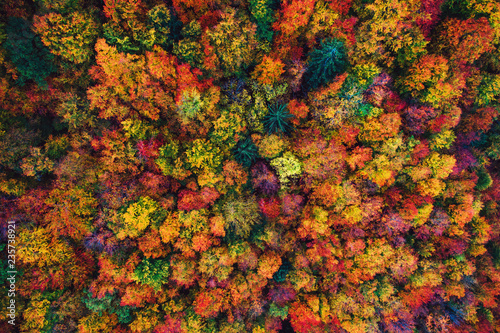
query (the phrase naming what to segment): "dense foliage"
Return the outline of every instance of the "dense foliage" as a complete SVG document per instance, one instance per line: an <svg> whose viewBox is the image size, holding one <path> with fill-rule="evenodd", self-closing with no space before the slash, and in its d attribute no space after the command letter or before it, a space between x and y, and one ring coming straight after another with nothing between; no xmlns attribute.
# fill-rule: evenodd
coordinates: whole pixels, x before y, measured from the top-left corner
<svg viewBox="0 0 500 333"><path fill-rule="evenodd" d="M0 2L0 228L3 281L17 270L13 297L10 282L0 285L0 332L47 333L139 333L405 332L498 332L500 323L500 3L493 0L171 0L5 0ZM6 308L15 300L15 322Z"/></svg>

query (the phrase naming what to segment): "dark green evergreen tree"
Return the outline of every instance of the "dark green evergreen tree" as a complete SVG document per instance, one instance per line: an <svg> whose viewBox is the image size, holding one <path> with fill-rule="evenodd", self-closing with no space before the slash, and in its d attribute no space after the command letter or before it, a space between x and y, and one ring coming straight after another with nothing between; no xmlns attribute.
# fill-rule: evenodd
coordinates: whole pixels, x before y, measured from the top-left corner
<svg viewBox="0 0 500 333"><path fill-rule="evenodd" d="M476 16L471 5L470 1L464 0L447 0L442 4L441 9L446 16L459 18L460 19L466 19Z"/></svg>
<svg viewBox="0 0 500 333"><path fill-rule="evenodd" d="M236 146L233 150L234 158L235 156L236 161L244 166L249 167L258 157L258 150L253 142L250 137L246 137L248 138L243 139L238 142Z"/></svg>
<svg viewBox="0 0 500 333"><path fill-rule="evenodd" d="M29 80L34 80L41 88L47 88L47 82L44 80L51 74L57 70L52 62L53 57L48 48L44 46L39 36L34 33L31 29L28 21L17 17L10 17L6 28L7 36L7 40L4 45L10 56L10 60L15 65L19 75L16 83L22 85Z"/></svg>
<svg viewBox="0 0 500 333"><path fill-rule="evenodd" d="M490 175L487 170L483 167L476 171L477 177L478 175L478 180L475 189L481 191L485 190L490 187L493 183L493 181Z"/></svg>
<svg viewBox="0 0 500 333"><path fill-rule="evenodd" d="M120 299L117 292L115 292L112 294L107 294L101 298L96 298L92 297L92 293L86 289L84 292L87 295L82 298L83 303L85 304L88 309L101 315L105 312L113 313L117 315L119 322L127 324L133 320L131 311L134 307L124 306L120 305Z"/></svg>
<svg viewBox="0 0 500 333"><path fill-rule="evenodd" d="M249 6L253 20L257 25L257 34L261 40L266 40L271 42L273 37L273 32L271 28L272 23L275 21L273 6L275 1L273 0L249 0Z"/></svg>
<svg viewBox="0 0 500 333"><path fill-rule="evenodd" d="M293 267L291 263L291 262L286 259L284 259L282 264L279 269L275 274L274 272L273 278L276 282L281 283L285 282L288 274L292 269Z"/></svg>
<svg viewBox="0 0 500 333"><path fill-rule="evenodd" d="M343 42L335 39L329 39L321 41L321 48L312 50L309 54L308 69L305 76L305 80L308 90L312 90L329 83L334 79L336 75L345 71L349 64L347 57L347 51Z"/></svg>
<svg viewBox="0 0 500 333"><path fill-rule="evenodd" d="M287 108L287 104L279 104L277 103L268 107L269 112L267 116L263 120L264 127L269 135L277 132L286 134L294 130L293 126L290 124L289 120L294 117L293 115L288 112Z"/></svg>

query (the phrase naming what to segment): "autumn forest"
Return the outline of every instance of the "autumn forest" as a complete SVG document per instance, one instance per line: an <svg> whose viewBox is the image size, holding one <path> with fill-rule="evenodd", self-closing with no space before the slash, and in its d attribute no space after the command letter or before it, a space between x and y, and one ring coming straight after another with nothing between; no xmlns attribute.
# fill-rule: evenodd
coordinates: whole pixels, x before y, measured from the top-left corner
<svg viewBox="0 0 500 333"><path fill-rule="evenodd" d="M0 236L1 240L0 331L7 333L229 333L500 332L500 1L485 0L1 0L0 5Z"/></svg>

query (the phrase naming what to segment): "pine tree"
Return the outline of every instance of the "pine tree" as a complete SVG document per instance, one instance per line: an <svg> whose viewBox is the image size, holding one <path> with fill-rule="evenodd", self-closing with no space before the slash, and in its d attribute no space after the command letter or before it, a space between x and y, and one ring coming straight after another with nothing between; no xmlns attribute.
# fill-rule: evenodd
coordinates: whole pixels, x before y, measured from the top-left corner
<svg viewBox="0 0 500 333"><path fill-rule="evenodd" d="M288 112L286 104L275 104L268 107L269 113L264 119L263 123L266 130L268 134L272 134L277 132L287 134L295 129L293 127L290 123L290 118L294 118L294 116Z"/></svg>
<svg viewBox="0 0 500 333"><path fill-rule="evenodd" d="M337 74L343 73L347 68L349 64L347 57L347 51L343 42L335 39L321 40L321 47L317 49L312 50L309 55L308 69L306 76L307 87L309 90L313 90L321 86L323 86L331 82Z"/></svg>

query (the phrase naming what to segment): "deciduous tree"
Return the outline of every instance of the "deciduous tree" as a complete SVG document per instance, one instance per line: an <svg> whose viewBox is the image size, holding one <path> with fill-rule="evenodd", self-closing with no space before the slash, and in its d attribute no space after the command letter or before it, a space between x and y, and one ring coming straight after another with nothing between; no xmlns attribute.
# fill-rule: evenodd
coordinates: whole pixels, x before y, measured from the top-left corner
<svg viewBox="0 0 500 333"><path fill-rule="evenodd" d="M78 63L88 62L94 53L93 46L97 38L98 30L98 25L95 19L89 13L83 12L72 12L68 18L57 13L50 13L43 16L34 16L34 31L39 34L44 45L48 47L53 54L60 56L66 60Z"/></svg>

